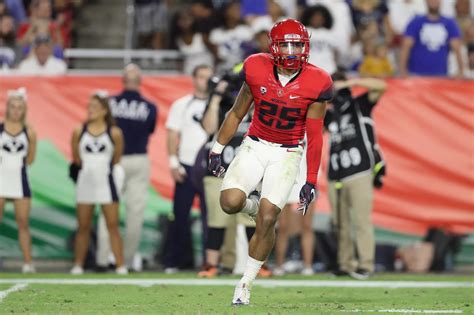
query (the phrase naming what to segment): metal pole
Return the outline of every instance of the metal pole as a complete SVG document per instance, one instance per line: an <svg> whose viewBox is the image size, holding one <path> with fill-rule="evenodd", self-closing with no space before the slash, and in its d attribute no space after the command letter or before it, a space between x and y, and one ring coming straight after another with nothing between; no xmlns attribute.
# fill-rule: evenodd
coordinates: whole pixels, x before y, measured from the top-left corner
<svg viewBox="0 0 474 315"><path fill-rule="evenodd" d="M135 1L133 0L128 0L126 9L127 21L127 27L125 37L124 50L125 48L124 61L124 66L132 61L131 55L131 51L133 47L133 38L134 30L135 24L134 26L135 12Z"/></svg>

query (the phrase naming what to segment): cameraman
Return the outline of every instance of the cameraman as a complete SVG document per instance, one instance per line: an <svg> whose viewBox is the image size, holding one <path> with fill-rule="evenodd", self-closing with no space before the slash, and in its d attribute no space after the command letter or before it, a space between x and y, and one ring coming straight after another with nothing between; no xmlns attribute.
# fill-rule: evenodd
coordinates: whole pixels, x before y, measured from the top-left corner
<svg viewBox="0 0 474 315"><path fill-rule="evenodd" d="M386 89L386 83L380 79L358 78L348 80L343 72L339 71L333 74L335 96L325 118L325 126L330 135L330 140L328 176L328 193L333 212L333 222L336 229L338 244L338 258L339 270L335 271L334 275L349 275L357 279L367 279L374 270L374 262L375 248L373 228L371 218L374 187L382 187L381 177L385 172L385 166L376 140L373 120L371 116L373 109ZM352 87L361 87L369 90L356 97L352 96Z"/></svg>
<svg viewBox="0 0 474 315"><path fill-rule="evenodd" d="M231 108L238 93L243 80L240 73L244 64L239 64L227 73L220 79L216 77L212 78L209 84L211 91L211 95L201 122L204 129L209 136L210 141L204 146L202 154L202 165L199 166L206 170L203 178L204 192L208 214L208 231L206 253L206 258L207 264L201 272L197 276L202 277L210 278L218 275L219 271L217 267L219 263L221 246L224 244L224 237L226 241L224 248L229 249L227 253L223 255L224 262L222 264L230 269L234 266L235 244L235 228L237 224L242 224L246 226L246 233L248 239L252 236L255 230L255 222L251 220L249 216L244 214L236 216L232 216L227 214L221 209L219 201L220 191L223 179L215 177L207 170L207 166L209 149L215 139L214 138L227 113ZM222 157L223 157L222 164L226 169L233 159L250 125L251 119L249 114L243 120L238 129L234 137L226 147L223 152ZM269 271L264 269L264 273Z"/></svg>

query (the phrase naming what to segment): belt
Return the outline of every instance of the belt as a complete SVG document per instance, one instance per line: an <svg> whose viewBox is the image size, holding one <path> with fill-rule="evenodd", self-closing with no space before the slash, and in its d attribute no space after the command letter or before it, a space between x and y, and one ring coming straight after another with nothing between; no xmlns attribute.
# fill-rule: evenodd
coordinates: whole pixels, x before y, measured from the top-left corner
<svg viewBox="0 0 474 315"><path fill-rule="evenodd" d="M276 144L277 147L288 148L296 148L300 146L302 144ZM261 142L259 138L255 136L251 135L248 136L248 137L253 140L259 142Z"/></svg>

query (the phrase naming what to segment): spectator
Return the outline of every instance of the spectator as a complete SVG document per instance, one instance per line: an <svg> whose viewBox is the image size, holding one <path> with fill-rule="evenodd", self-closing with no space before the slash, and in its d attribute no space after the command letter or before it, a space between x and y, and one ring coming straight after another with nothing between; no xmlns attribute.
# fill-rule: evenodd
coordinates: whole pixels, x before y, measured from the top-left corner
<svg viewBox="0 0 474 315"><path fill-rule="evenodd" d="M8 10L9 14L13 17L16 25L17 25L26 21L28 19L27 18L24 6L21 0L1 0L0 3L4 3L4 4Z"/></svg>
<svg viewBox="0 0 474 315"><path fill-rule="evenodd" d="M298 10L297 3L302 0L276 0L276 1L279 5L287 17L292 18L297 18L298 12Z"/></svg>
<svg viewBox="0 0 474 315"><path fill-rule="evenodd" d="M460 47L461 47L460 31L455 20L452 18L444 17L439 14L440 0L426 0L428 8L428 14L423 16L418 16L411 20L405 32L400 55L400 72L401 76L405 77L409 74L428 76L446 76L448 73L448 56L450 48L454 51L458 67L458 77L462 77L464 72Z"/></svg>
<svg viewBox="0 0 474 315"><path fill-rule="evenodd" d="M124 257L127 267L139 272L142 266L133 264L135 256L139 258L138 252L147 200L151 169L147 149L148 139L155 130L157 118L157 109L155 105L142 97L140 93L141 79L141 70L136 64L129 64L124 68L122 81L124 88L122 93L110 99L110 106L112 114L123 134L124 140L124 149L121 164L125 172L125 178L122 193L124 197L126 218L125 222ZM106 266L108 262L108 237L104 217L101 215L98 235L97 262L99 266Z"/></svg>
<svg viewBox="0 0 474 315"><path fill-rule="evenodd" d="M350 53L351 39L351 35L353 32L354 27L352 22L350 6L348 4L345 0L299 0L300 4L300 11L303 12L306 7L317 5L322 5L326 7L332 15L334 23L332 29L334 36L337 40L336 42L339 53L337 63L349 68L351 61Z"/></svg>
<svg viewBox="0 0 474 315"><path fill-rule="evenodd" d="M137 48L162 49L166 47L166 41L165 35L168 30L168 7L171 0L135 0L135 7L136 12L135 17L135 23L136 27L135 31L138 39Z"/></svg>
<svg viewBox="0 0 474 315"><path fill-rule="evenodd" d="M8 15L0 15L0 68L4 67L8 68L12 67L14 63L16 58L15 45L15 35L14 22L12 17Z"/></svg>
<svg viewBox="0 0 474 315"><path fill-rule="evenodd" d="M251 220L247 215L241 214L234 216L230 216L223 211L220 205L219 198L219 194L223 179L215 177L208 170L208 162L209 150L215 136L227 113L233 105L242 83L242 79L239 74L242 69L242 64L240 64L218 81L216 86L212 90L210 98L203 116L202 123L203 127L209 135L211 140L205 146L206 154L202 154L205 160L203 164L206 166L205 175L203 180L204 192L208 214L208 229L206 253L206 266L198 274L199 277L204 277L211 278L219 274L218 266L220 258L223 265L228 264L226 268L233 269L235 261L230 262L230 255L235 256L235 250L236 228L237 224L241 224L245 226L247 239L249 242L255 231L255 221ZM223 165L228 166L234 157L247 131L251 121L251 116L250 114L245 117L238 130L235 136L225 149L224 155ZM259 277L269 277L272 273L266 266L259 271ZM222 251L223 253L222 257L219 256Z"/></svg>
<svg viewBox="0 0 474 315"><path fill-rule="evenodd" d="M243 60L243 53L242 44L246 41L250 41L253 37L252 32L249 26L243 24L240 15L240 5L238 1L232 1L223 7L222 12L223 12L222 16L224 20L222 26L211 31L210 36L210 42L217 46L217 51L219 60L218 67L221 70L228 70Z"/></svg>
<svg viewBox="0 0 474 315"><path fill-rule="evenodd" d="M325 126L330 135L328 178L328 192L333 214L333 222L337 232L338 244L338 259L339 269L334 275L350 275L357 279L367 279L374 270L374 261L375 247L373 229L371 218L374 181L374 170L382 169L383 163L376 142L371 111L387 86L384 81L377 79L357 79L347 80L344 73L336 72L333 77L336 92L332 105L325 116ZM368 91L357 97L352 97L351 88L355 86L366 88ZM378 180L381 173L377 173Z"/></svg>
<svg viewBox="0 0 474 315"><path fill-rule="evenodd" d="M179 99L173 103L166 122L167 132L167 143L171 173L175 183L173 205L174 221L171 226L168 240L169 249L165 264L165 273L174 273L181 269L189 267L189 263L186 259L185 254L190 252L191 237L190 228L190 211L195 196L198 192L198 188L193 185L190 175L199 150L207 139L207 135L200 123L205 109L208 96L208 81L213 73L213 69L206 65L199 65L193 71L194 92ZM200 192L201 216L204 234L207 221L204 197Z"/></svg>
<svg viewBox="0 0 474 315"><path fill-rule="evenodd" d="M34 39L38 37L48 37L52 38L47 21L43 20L37 20L34 27L31 28L28 32L28 36L32 38L32 41L28 40L28 43L24 44L21 48L22 56L27 56L30 54L32 46L34 45ZM59 59L64 59L63 48L61 44L56 41L52 40L53 56Z"/></svg>
<svg viewBox="0 0 474 315"><path fill-rule="evenodd" d="M219 193L222 182L222 178L217 178L207 171L209 150L212 143L208 141L205 145L206 153L201 155L204 159L203 164L207 167L204 171L203 183L206 205L208 222L207 223L206 264L203 269L198 274L199 277L205 277L209 278L217 276L219 272L218 265L221 261L223 268L234 269L235 259L230 259L230 253L235 256L236 219L232 216L225 214L219 204ZM232 106L239 89L241 79L234 73L228 73L221 79L213 78L214 85L211 89L211 94L201 122L204 129L211 139L216 133L227 112ZM233 158L236 151L242 139L241 135L245 133L248 128L250 117L239 126L239 133L226 151L226 158L224 163L230 162ZM246 230L247 234L253 234L255 225L249 218L241 217L242 223L247 225ZM224 244L224 239L231 237L233 244ZM220 256L222 251L225 251L226 255ZM196 164L202 162L196 160ZM228 247L221 249L223 245Z"/></svg>
<svg viewBox="0 0 474 315"><path fill-rule="evenodd" d="M65 74L67 70L67 64L62 60L57 58L52 55L52 45L50 37L37 37L35 40L33 51L28 58L24 60L19 64L18 71L19 73L27 75L58 75Z"/></svg>
<svg viewBox="0 0 474 315"><path fill-rule="evenodd" d="M116 274L128 274L127 269L124 264L122 240L119 231L119 196L120 176L123 180L123 171L118 164L122 155L123 137L121 130L116 126L110 111L108 96L102 91L98 91L91 96L88 108L88 117L86 122L74 130L71 144L73 160L71 175L76 182L76 193L78 228L75 241L75 252L74 265L70 273L74 275L80 275L84 273L83 266L89 245L90 233L95 206L100 205L106 222L110 237L110 244L116 260Z"/></svg>
<svg viewBox="0 0 474 315"><path fill-rule="evenodd" d="M472 69L469 64L469 51L474 45L474 20L471 20L471 23L465 27L465 30L463 34L463 41L460 49L465 77L472 79ZM459 71L455 53L451 51L449 55L448 72L451 77L453 77L457 75Z"/></svg>
<svg viewBox="0 0 474 315"><path fill-rule="evenodd" d="M426 11L426 7L425 0L391 0L386 2L389 9L390 22L394 30L394 32L398 37L402 35L411 19L416 15L424 14ZM399 37L397 40L401 40Z"/></svg>
<svg viewBox="0 0 474 315"><path fill-rule="evenodd" d="M254 33L255 34L261 31L269 32L273 26L276 22L285 19L285 14L282 8L279 3L275 0L268 0L268 14L257 16L250 19L250 23L248 23L251 27Z"/></svg>
<svg viewBox="0 0 474 315"><path fill-rule="evenodd" d="M351 8L352 14L352 20L357 33L358 34L363 31L372 24L376 25L379 34L384 38L386 43L390 44L392 41L394 36L394 32L389 17L389 11L387 5L382 0L352 0L352 4Z"/></svg>
<svg viewBox="0 0 474 315"><path fill-rule="evenodd" d="M333 19L331 13L325 6L319 5L315 5L304 10L302 18L302 23L307 27L308 31L311 35L310 42L311 52L309 62L323 69L329 73L334 73L337 68L336 60L337 50L337 38L332 30L333 24Z"/></svg>
<svg viewBox="0 0 474 315"><path fill-rule="evenodd" d="M472 23L474 14L474 3L471 2L473 1L467 0L457 0L456 3L455 7L456 13L456 19L459 26L463 35L466 31ZM473 8L469 8L471 7L470 1L472 4Z"/></svg>
<svg viewBox="0 0 474 315"><path fill-rule="evenodd" d="M466 77L472 80L474 80L474 45L472 45L468 47L468 67L466 73Z"/></svg>
<svg viewBox="0 0 474 315"><path fill-rule="evenodd" d="M383 43L379 43L379 44L375 46L374 53L373 55L366 55L362 63L359 68L359 72L361 76L367 77L373 77L384 78L392 76L394 73L394 69L388 56L388 49L387 45Z"/></svg>
<svg viewBox="0 0 474 315"><path fill-rule="evenodd" d="M299 194L300 190L305 183L306 177L305 178L307 167L305 158L301 159L299 174L296 183L291 192L286 205L282 210L279 220L275 248L275 255L276 265L273 274L277 276L283 276L286 272L284 265L288 247L289 233L292 216L298 214L296 210L299 202ZM313 219L314 209L311 207L304 216L298 215L297 218L298 230L301 231L300 240L303 262L303 267L301 270L301 274L306 276L315 274L313 269L314 245L315 241L313 227ZM306 156L306 149L303 153L303 157Z"/></svg>
<svg viewBox="0 0 474 315"><path fill-rule="evenodd" d="M33 0L30 5L31 16L28 21L20 25L17 31L17 40L19 45L23 47L32 44L35 38L39 35L49 35L54 43L63 47L63 38L59 27L52 19L52 8L50 0Z"/></svg>
<svg viewBox="0 0 474 315"><path fill-rule="evenodd" d="M27 174L26 167L32 164L35 158L36 148L36 135L31 126L26 123L27 105L26 91L23 89L8 91L6 109L6 116L4 122L0 124L0 223L2 219L4 206L6 201L12 201L14 205L16 221L18 225L18 238L24 259L24 263L22 269L22 273L34 273L36 268L32 265L31 246L31 237L29 227L29 215L31 207L31 192Z"/></svg>
<svg viewBox="0 0 474 315"><path fill-rule="evenodd" d="M181 11L178 11L173 18L171 28L172 48L177 49L184 55L184 59L183 72L188 75L191 75L192 71L197 65L204 64L210 66L214 64L213 54L210 52L216 49L210 44L208 34L197 32L194 18L189 10L185 10Z"/></svg>
<svg viewBox="0 0 474 315"><path fill-rule="evenodd" d="M242 47L244 52L244 56L247 57L251 55L252 54L263 52L265 53L269 53L269 48L268 31L262 30L260 31L254 35L254 37L252 41L248 41L242 44Z"/></svg>
<svg viewBox="0 0 474 315"><path fill-rule="evenodd" d="M195 22L196 33L197 32L209 35L210 32L216 27L218 23L218 19L215 13L214 8L213 1L209 0L193 0L191 6L190 10ZM220 6L216 7L220 9Z"/></svg>
<svg viewBox="0 0 474 315"><path fill-rule="evenodd" d="M266 3L272 1L262 0L242 0L240 1L241 5L241 17L245 20L247 24L252 24L252 23L258 16L262 16L266 15L269 11L267 7L269 5Z"/></svg>

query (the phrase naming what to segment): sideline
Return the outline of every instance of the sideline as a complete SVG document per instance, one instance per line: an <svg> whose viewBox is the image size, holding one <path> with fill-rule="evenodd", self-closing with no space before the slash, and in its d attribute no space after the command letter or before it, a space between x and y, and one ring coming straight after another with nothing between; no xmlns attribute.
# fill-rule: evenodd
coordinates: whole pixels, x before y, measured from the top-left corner
<svg viewBox="0 0 474 315"><path fill-rule="evenodd" d="M474 282L436 281L335 281L313 280L256 280L253 285L272 288L270 287L319 287L382 288L474 288ZM72 285L99 285L103 284L112 285L132 285L148 287L155 285L175 285L198 286L207 286L222 285L235 286L238 281L237 279L139 279L127 278L81 279L80 276L78 278L58 279L43 279L39 278L27 279L0 279L0 284L49 284Z"/></svg>
<svg viewBox="0 0 474 315"><path fill-rule="evenodd" d="M29 285L26 283L19 283L6 290L0 291L0 303L11 293L19 291L24 289Z"/></svg>

